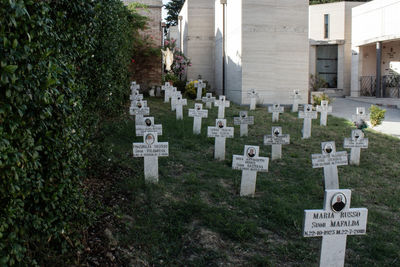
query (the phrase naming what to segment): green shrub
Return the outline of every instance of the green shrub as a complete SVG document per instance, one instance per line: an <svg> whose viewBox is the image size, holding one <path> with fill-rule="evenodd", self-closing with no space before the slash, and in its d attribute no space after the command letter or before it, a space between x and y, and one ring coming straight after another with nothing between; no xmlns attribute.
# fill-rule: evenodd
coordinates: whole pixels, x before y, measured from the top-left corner
<svg viewBox="0 0 400 267"><path fill-rule="evenodd" d="M321 101L325 100L328 101L328 104L331 104L332 100L329 96L323 93L324 94L318 95L313 95L313 106L315 107L319 105L321 105Z"/></svg>
<svg viewBox="0 0 400 267"><path fill-rule="evenodd" d="M328 84L321 76L317 75L312 75L311 73L310 78L310 82L311 90L314 91L318 91L318 89L323 88L329 87L328 86Z"/></svg>
<svg viewBox="0 0 400 267"><path fill-rule="evenodd" d="M381 124L385 117L386 110L384 109L379 108L378 106L373 105L369 108L370 112L370 120L372 127L373 127L377 126Z"/></svg>
<svg viewBox="0 0 400 267"><path fill-rule="evenodd" d="M179 82L179 76L178 78L175 74L169 73L170 74L166 74L163 78L163 84L165 84L165 82L169 82L173 84L174 85L178 80Z"/></svg>

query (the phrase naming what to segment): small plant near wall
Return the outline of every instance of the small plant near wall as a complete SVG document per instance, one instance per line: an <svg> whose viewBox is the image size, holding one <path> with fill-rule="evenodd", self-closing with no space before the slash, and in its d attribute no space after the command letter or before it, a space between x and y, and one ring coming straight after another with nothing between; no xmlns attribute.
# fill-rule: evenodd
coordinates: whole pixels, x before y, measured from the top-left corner
<svg viewBox="0 0 400 267"><path fill-rule="evenodd" d="M321 101L326 100L330 105L333 100L328 96L329 95L322 93L324 94L318 95L313 95L313 106L315 107L319 105L321 105Z"/></svg>
<svg viewBox="0 0 400 267"><path fill-rule="evenodd" d="M311 91L317 91L321 88L326 88L328 87L328 83L320 76L318 74L314 75L311 74L310 77L310 83Z"/></svg>
<svg viewBox="0 0 400 267"><path fill-rule="evenodd" d="M186 86L185 93L186 97L190 98L191 99L195 99L197 95L197 87L196 89L195 84L199 81L197 80L189 82ZM202 89L202 95L205 95L207 91L208 91L210 87L207 80L202 82L206 83L207 87Z"/></svg>
<svg viewBox="0 0 400 267"><path fill-rule="evenodd" d="M375 105L373 105L369 108L370 112L370 120L372 127L374 127L382 124L383 121L385 117L386 110L384 109L382 109Z"/></svg>

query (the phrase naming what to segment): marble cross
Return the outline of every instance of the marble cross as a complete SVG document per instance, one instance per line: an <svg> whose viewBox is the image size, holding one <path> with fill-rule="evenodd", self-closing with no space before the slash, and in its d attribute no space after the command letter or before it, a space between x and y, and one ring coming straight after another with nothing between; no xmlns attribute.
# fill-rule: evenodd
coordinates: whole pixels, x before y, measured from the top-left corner
<svg viewBox="0 0 400 267"><path fill-rule="evenodd" d="M130 111L130 115L135 115L135 127L141 123L143 122L143 116L145 115L149 115L150 113L150 109L151 108L147 107L147 101L141 100L143 101L133 101L131 104Z"/></svg>
<svg viewBox="0 0 400 267"><path fill-rule="evenodd" d="M208 137L212 137L215 138L214 158L218 160L224 160L225 156L226 138L233 138L234 136L234 128L232 127L227 127L226 123L226 119L216 119L216 126L214 127L209 126L208 129Z"/></svg>
<svg viewBox="0 0 400 267"><path fill-rule="evenodd" d="M195 88L197 88L197 95L196 100L201 100L202 96L203 88L205 88L208 86L201 80L197 80L199 81L194 84Z"/></svg>
<svg viewBox="0 0 400 267"><path fill-rule="evenodd" d="M272 146L271 151L271 160L281 159L282 155L282 145L285 145L290 144L290 135L288 134L282 134L282 128L277 126L273 126L272 129L272 134L270 135L265 135L264 138L264 145L270 145Z"/></svg>
<svg viewBox="0 0 400 267"><path fill-rule="evenodd" d="M175 102L176 104L176 119L179 120L183 120L183 106L186 106L187 104L187 99L183 99L182 96L178 96Z"/></svg>
<svg viewBox="0 0 400 267"><path fill-rule="evenodd" d="M347 235L365 235L366 231L368 212L367 208L350 208L351 196L351 190L347 189L326 189L324 196L324 207L320 210L304 210L304 220L303 237L318 237L322 236L322 243L320 255L320 261L319 266L322 267L328 266L339 267L344 267Z"/></svg>
<svg viewBox="0 0 400 267"><path fill-rule="evenodd" d="M300 101L302 98L298 90L294 90L293 95L291 96L293 99L292 112L298 112L299 99Z"/></svg>
<svg viewBox="0 0 400 267"><path fill-rule="evenodd" d="M304 111L299 111L298 116L299 118L303 118L304 120L303 124L302 137L304 139L310 138L311 136L312 119L317 119L318 115L317 112L312 110L312 105L304 105Z"/></svg>
<svg viewBox="0 0 400 267"><path fill-rule="evenodd" d="M327 126L327 115L332 112L332 107L333 106L329 105L329 102L325 100L322 100L321 103L321 105L318 105L316 109L318 110L316 111L321 113L320 120L320 125L323 126Z"/></svg>
<svg viewBox="0 0 400 267"><path fill-rule="evenodd" d="M142 123L136 126L136 136L145 136L143 135L147 132L156 132L158 136L162 135L162 125L160 124L158 125L154 124L154 117L143 117L142 119Z"/></svg>
<svg viewBox="0 0 400 267"><path fill-rule="evenodd" d="M350 156L350 164L353 165L359 165L360 163L360 156L361 148L368 148L368 138L364 138L364 134L362 130L355 129L357 130L352 130L351 138L345 138L344 141L344 148L349 148L351 149Z"/></svg>
<svg viewBox="0 0 400 267"><path fill-rule="evenodd" d="M175 111L176 109L176 102L178 98L178 97L182 98L182 95L180 91L171 91L169 97L170 95L171 101L171 111Z"/></svg>
<svg viewBox="0 0 400 267"><path fill-rule="evenodd" d="M256 102L259 95L258 94L255 89L251 89L247 94L250 99L250 110L255 110L256 108Z"/></svg>
<svg viewBox="0 0 400 267"><path fill-rule="evenodd" d="M225 109L226 107L230 107L230 101L226 100L226 97L222 95L220 97L219 95L219 100L215 101L214 104L214 105L218 107L218 118L222 119L225 118Z"/></svg>
<svg viewBox="0 0 400 267"><path fill-rule="evenodd" d="M135 82L137 81L132 81L131 84L130 88L132 92L137 91L139 91L140 87L140 85Z"/></svg>
<svg viewBox="0 0 400 267"><path fill-rule="evenodd" d="M207 109L211 109L212 107L212 102L213 104L216 100L216 98L212 96L212 93L206 93L206 96L202 98L202 102L205 103L206 103L206 107Z"/></svg>
<svg viewBox="0 0 400 267"><path fill-rule="evenodd" d="M283 105L281 108L280 104L276 104L276 103L271 106L268 107L268 112L271 113L272 113L272 122L276 122L279 121L279 115L280 113L284 113L284 109Z"/></svg>
<svg viewBox="0 0 400 267"><path fill-rule="evenodd" d="M137 91L133 92L130 96L130 100L133 101L139 101L143 100L143 94L140 94L139 91Z"/></svg>
<svg viewBox="0 0 400 267"><path fill-rule="evenodd" d="M357 122L364 121L368 120L368 116L369 117L366 112L365 107L357 107L356 110L356 114L351 116L353 117L352 118L353 122Z"/></svg>
<svg viewBox="0 0 400 267"><path fill-rule="evenodd" d="M164 103L168 103L169 101L170 96L169 95L169 91L170 91L174 88L169 82L165 82L165 84L166 85L162 86L161 90L164 91Z"/></svg>
<svg viewBox="0 0 400 267"><path fill-rule="evenodd" d="M169 155L169 147L168 142L158 142L158 137L156 132L145 132L144 135L144 143L133 143L133 157L144 157L144 174L146 182L150 182L157 183L159 178L158 167L158 157L165 157Z"/></svg>
<svg viewBox="0 0 400 267"><path fill-rule="evenodd" d="M193 117L194 118L193 129L193 133L196 134L200 134L201 132L202 118L207 118L208 116L208 110L203 110L203 105L198 103L196 103L194 109L189 109L188 114L189 117Z"/></svg>
<svg viewBox="0 0 400 267"><path fill-rule="evenodd" d="M257 172L268 172L269 158L265 157L259 157L259 146L254 146L246 145L244 149L244 155L233 155L232 168L236 170L242 170L242 176L241 183L240 196L254 196L255 192L256 182L257 176Z"/></svg>
<svg viewBox="0 0 400 267"><path fill-rule="evenodd" d="M313 168L324 168L324 181L325 189L339 189L339 183L337 166L341 166L348 165L348 155L346 151L336 152L335 141L330 141L328 142L322 142L321 144L322 150L322 154L312 154L312 164Z"/></svg>
<svg viewBox="0 0 400 267"><path fill-rule="evenodd" d="M248 136L248 125L254 125L254 116L248 116L248 112L246 111L240 111L239 116L240 117L234 117L234 125L240 125L240 136Z"/></svg>

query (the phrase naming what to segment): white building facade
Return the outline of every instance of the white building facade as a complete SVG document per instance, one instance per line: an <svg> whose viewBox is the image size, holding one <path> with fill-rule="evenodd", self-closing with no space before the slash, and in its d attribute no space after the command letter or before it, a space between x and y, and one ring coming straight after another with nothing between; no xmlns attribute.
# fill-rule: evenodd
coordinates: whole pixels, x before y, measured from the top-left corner
<svg viewBox="0 0 400 267"><path fill-rule="evenodd" d="M333 89L337 95L350 95L351 79L351 46L352 14L352 8L365 3L363 2L337 2L333 3L312 5L309 8L309 28L310 50L310 75L317 76L327 82L327 88Z"/></svg>
<svg viewBox="0 0 400 267"><path fill-rule="evenodd" d="M389 97L396 98L400 98L400 0L375 0L353 8L352 45L352 66L351 95L356 97L361 96Z"/></svg>

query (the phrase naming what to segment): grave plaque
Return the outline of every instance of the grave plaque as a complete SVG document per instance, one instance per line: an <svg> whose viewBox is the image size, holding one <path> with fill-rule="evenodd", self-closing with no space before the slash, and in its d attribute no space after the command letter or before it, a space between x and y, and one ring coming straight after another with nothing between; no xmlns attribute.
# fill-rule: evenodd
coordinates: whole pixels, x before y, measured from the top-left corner
<svg viewBox="0 0 400 267"><path fill-rule="evenodd" d="M194 117L193 132L195 134L200 134L201 132L202 118L207 118L208 116L208 110L204 110L202 109L203 105L198 103L196 103L194 109L189 109L188 114L189 117Z"/></svg>
<svg viewBox="0 0 400 267"><path fill-rule="evenodd" d="M187 99L184 99L180 96L178 96L175 102L176 106L176 119L179 120L183 120L183 106L186 106L187 104Z"/></svg>
<svg viewBox="0 0 400 267"><path fill-rule="evenodd" d="M272 122L276 122L279 121L279 115L280 113L284 113L284 107L279 104L276 104L276 103L271 106L268 107L268 112L271 113L272 113Z"/></svg>
<svg viewBox="0 0 400 267"><path fill-rule="evenodd" d="M223 119L225 116L225 109L226 107L230 107L230 103L226 98L225 96L221 95L220 97L219 95L219 100L215 101L214 104L214 105L218 107L218 118Z"/></svg>
<svg viewBox="0 0 400 267"><path fill-rule="evenodd" d="M212 96L212 93L206 93L206 96L202 98L202 102L205 103L206 103L206 107L207 109L211 109L212 107L212 102L213 104L216 100L216 98Z"/></svg>
<svg viewBox="0 0 400 267"><path fill-rule="evenodd" d="M291 96L293 100L292 111L293 112L298 112L298 108L299 102L302 98L298 90L294 90L293 95Z"/></svg>
<svg viewBox="0 0 400 267"><path fill-rule="evenodd" d="M303 133L303 139L306 139L311 137L311 131L312 123L312 119L317 119L318 115L317 112L312 110L312 105L304 105L304 111L299 111L298 116L299 118L303 118L304 119L303 126L302 135Z"/></svg>
<svg viewBox="0 0 400 267"><path fill-rule="evenodd" d="M150 182L157 183L159 178L158 169L158 157L165 157L169 155L169 149L168 142L158 142L157 132L146 132L144 135L144 143L133 143L133 157L144 157L144 171L145 181Z"/></svg>
<svg viewBox="0 0 400 267"><path fill-rule="evenodd" d="M254 196L257 176L257 172L268 172L268 168L269 158L265 157L259 157L259 146L254 146L246 145L244 151L244 155L233 155L232 168L236 170L242 170L241 188L240 192L240 196Z"/></svg>
<svg viewBox="0 0 400 267"><path fill-rule="evenodd" d="M161 124L159 125L154 124L154 117L143 117L142 122L139 126L138 124L136 127L136 136L145 136L143 135L147 132L157 132L158 137L159 136L162 135L162 126Z"/></svg>
<svg viewBox="0 0 400 267"><path fill-rule="evenodd" d="M195 88L197 88L197 95L196 100L202 100L202 94L203 88L205 88L208 86L201 80L197 80L199 81L194 84Z"/></svg>
<svg viewBox="0 0 400 267"><path fill-rule="evenodd" d="M356 129L357 130L352 130L351 138L345 138L344 141L344 148L349 148L351 149L350 156L350 164L353 165L359 165L360 163L360 156L361 148L368 148L368 138L364 138L364 134L363 131Z"/></svg>
<svg viewBox="0 0 400 267"><path fill-rule="evenodd" d="M332 112L332 106L330 106L328 101L324 100L322 100L321 103L321 105L317 106L317 112L320 112L321 114L320 121L320 125L323 126L327 126L327 115Z"/></svg>
<svg viewBox="0 0 400 267"><path fill-rule="evenodd" d="M256 104L258 96L259 96L255 89L251 89L247 94L250 99L250 110L255 110L256 108Z"/></svg>
<svg viewBox="0 0 400 267"><path fill-rule="evenodd" d="M277 126L273 126L272 129L272 134L270 135L265 135L264 138L264 145L270 145L272 146L271 151L271 160L281 159L282 155L282 145L286 145L290 143L290 135L286 134L282 134L282 128Z"/></svg>
<svg viewBox="0 0 400 267"><path fill-rule="evenodd" d="M366 234L368 210L365 208L350 208L351 194L351 190L347 189L333 189L329 190L325 190L324 201L324 206L322 210L304 210L304 220L303 237L315 237L322 236L323 238L320 257L320 267L331 266L344 266L347 235L362 235Z"/></svg>
<svg viewBox="0 0 400 267"><path fill-rule="evenodd" d="M234 125L240 125L240 136L248 136L248 125L253 125L254 123L254 117L252 116L248 116L248 112L246 111L240 111L239 116L240 117L234 117Z"/></svg>
<svg viewBox="0 0 400 267"><path fill-rule="evenodd" d="M131 103L130 111L130 115L135 115L135 127L138 125L143 122L143 116L145 115L149 115L150 111L150 109L151 108L147 107L147 101L136 101Z"/></svg>
<svg viewBox="0 0 400 267"><path fill-rule="evenodd" d="M225 119L216 119L216 126L214 127L209 126L208 129L208 137L212 137L215 138L214 158L218 160L224 160L225 158L225 148L226 138L233 138L234 136L234 128L232 127L227 127Z"/></svg>

